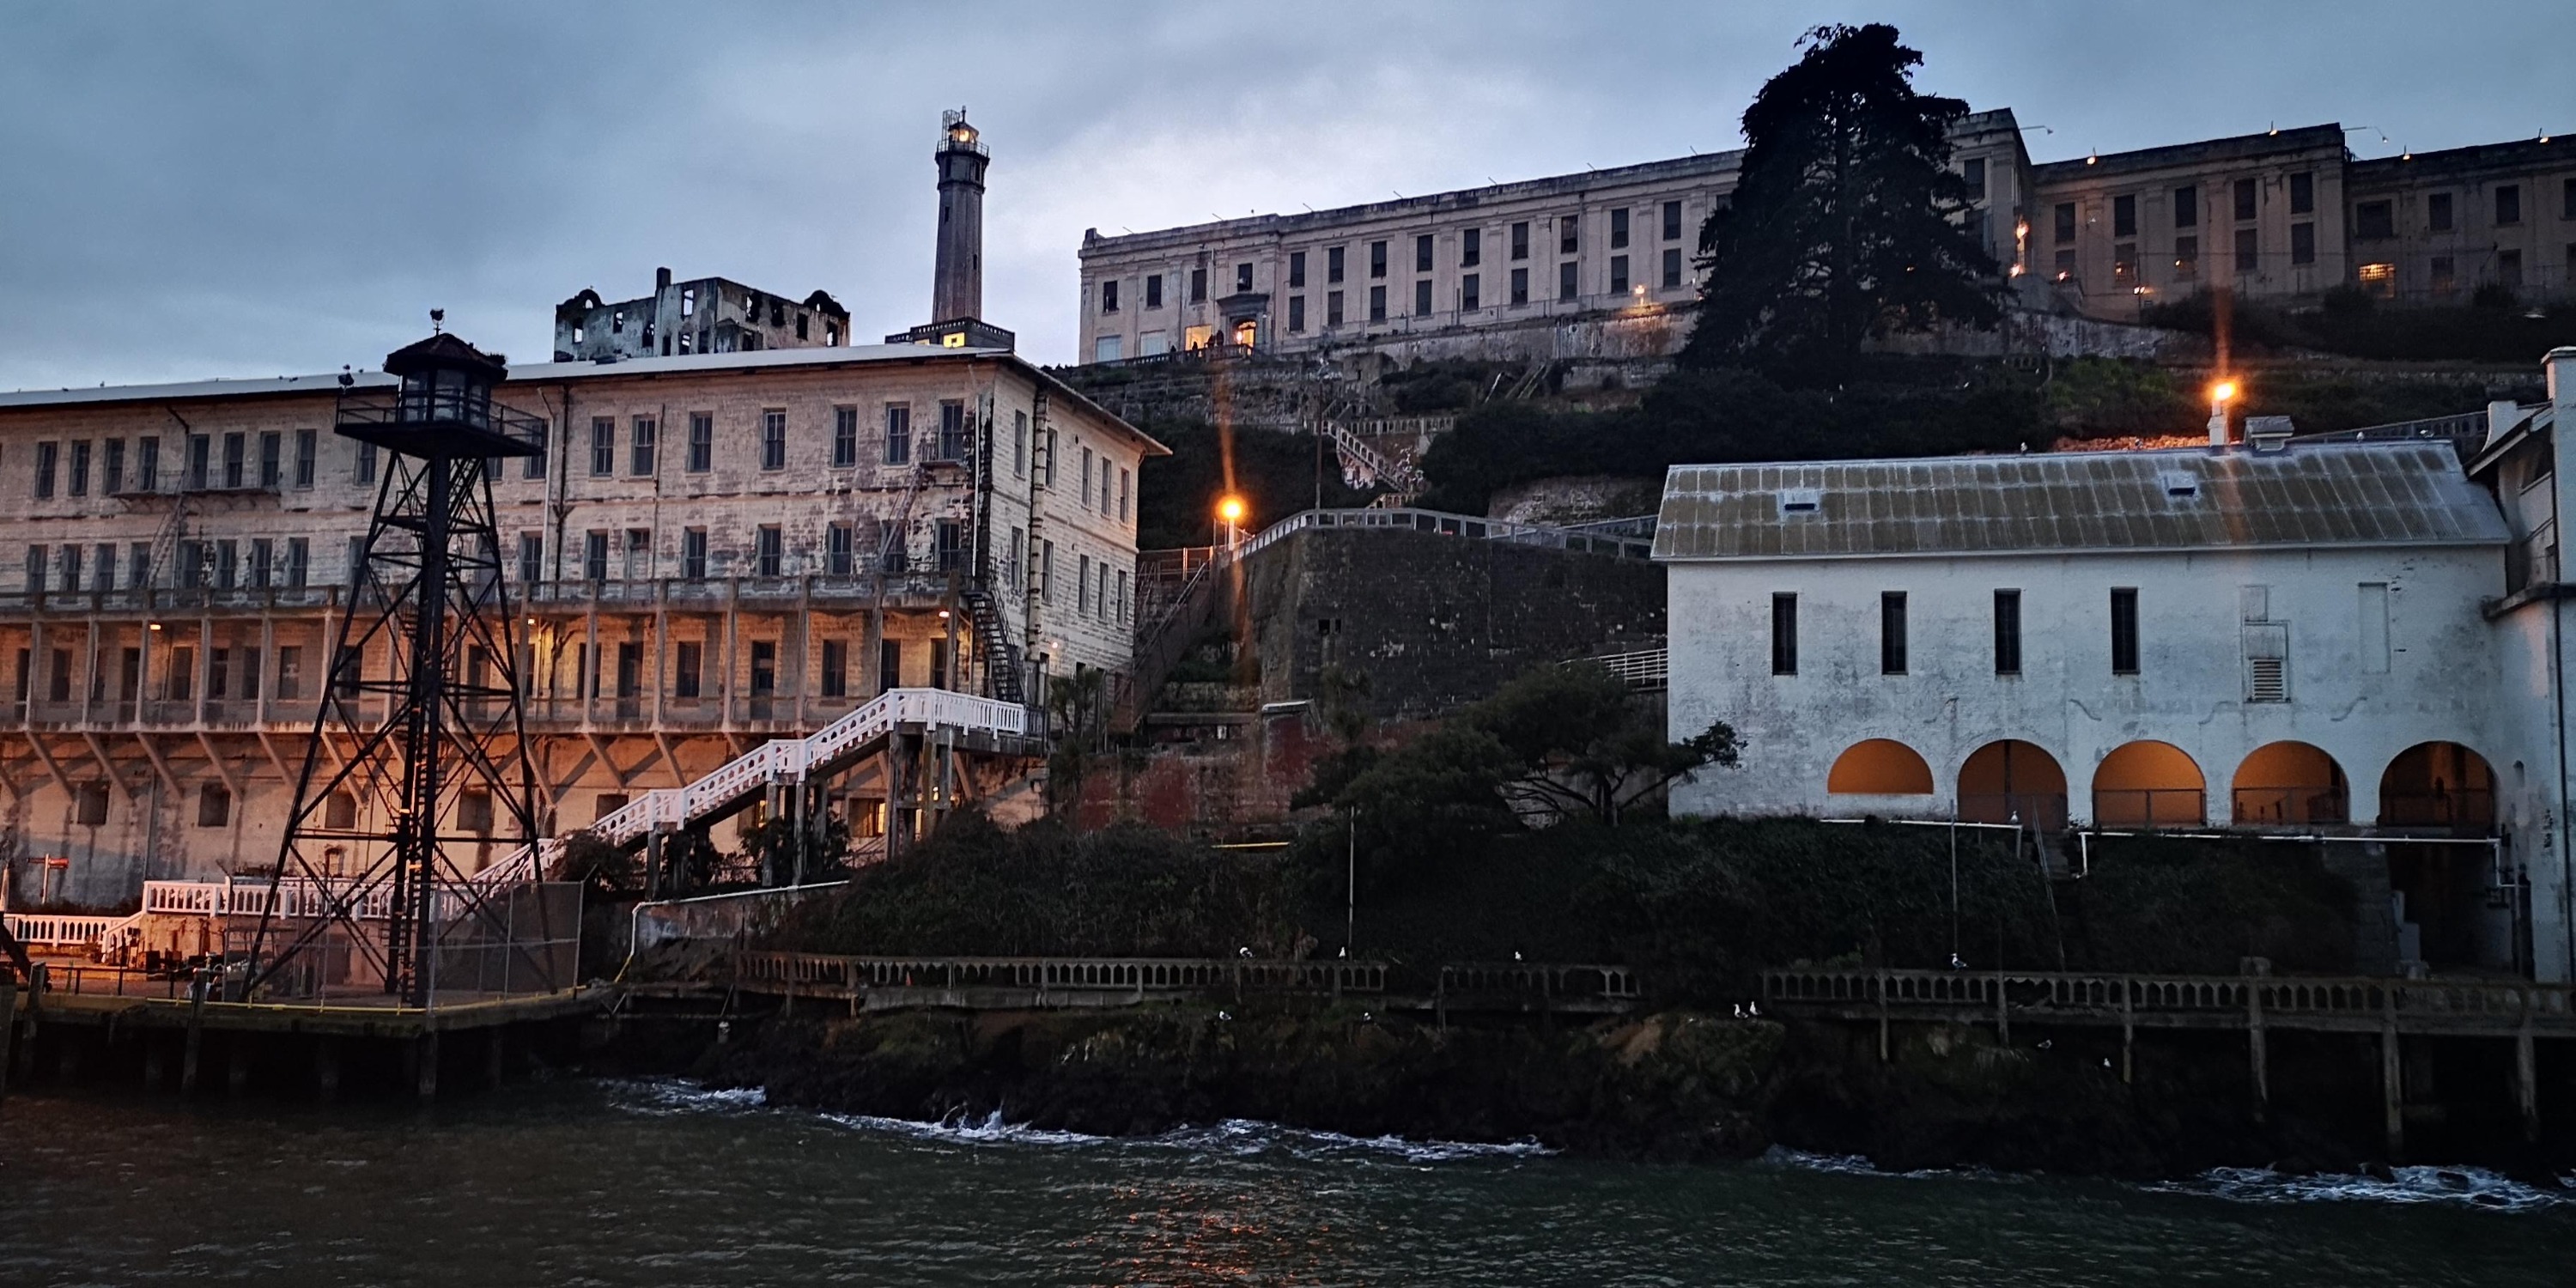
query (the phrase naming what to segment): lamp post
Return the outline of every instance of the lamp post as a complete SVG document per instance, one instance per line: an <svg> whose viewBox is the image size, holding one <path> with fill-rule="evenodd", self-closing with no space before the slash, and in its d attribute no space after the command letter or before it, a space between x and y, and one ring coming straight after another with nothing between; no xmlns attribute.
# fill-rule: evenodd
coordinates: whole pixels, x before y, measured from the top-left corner
<svg viewBox="0 0 2576 1288"><path fill-rule="evenodd" d="M1240 543L1242 531L1241 524L1247 512L1245 502L1238 495L1228 494L1220 499L1215 510L1219 523L1216 536L1216 544L1230 551Z"/></svg>
<svg viewBox="0 0 2576 1288"><path fill-rule="evenodd" d="M2210 446L2224 446L2231 441L2228 413L2228 406L2237 396L2240 390L2237 381L2231 378L2222 378L2211 385L2209 391L2211 414L2207 424Z"/></svg>

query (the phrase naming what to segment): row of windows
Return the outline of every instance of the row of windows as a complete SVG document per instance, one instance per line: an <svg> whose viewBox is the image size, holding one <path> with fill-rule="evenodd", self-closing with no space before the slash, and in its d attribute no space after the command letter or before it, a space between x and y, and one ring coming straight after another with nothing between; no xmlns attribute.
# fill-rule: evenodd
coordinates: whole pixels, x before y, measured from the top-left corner
<svg viewBox="0 0 2576 1288"><path fill-rule="evenodd" d="M844 522L827 525L822 556L805 564L825 576L852 577L863 568L886 573L965 571L967 566L966 528L962 520L935 519L930 559L917 565L904 543L902 526L892 520L866 525ZM586 581L649 580L655 577L652 530L632 527L621 532L594 529L584 534L580 577ZM1083 553L1071 595L1077 613L1122 623L1132 620L1132 572ZM1025 587L1028 594L1050 605L1061 603L1054 541L1041 539L1032 554L1024 528L1010 527L1001 557L1003 584ZM776 525L757 526L743 560L750 576L775 578L791 574L783 529ZM680 580L703 581L710 577L709 531L690 527L681 533L678 575ZM544 581L544 545L541 533L520 533L516 572L522 585Z"/></svg>
<svg viewBox="0 0 2576 1288"><path fill-rule="evenodd" d="M2241 628L2246 701L2288 701L2288 623L2272 618L2268 586L2240 586ZM2389 610L2387 583L2358 583L2355 658L2363 672L2384 673L2389 669ZM2108 658L2113 675L2140 674L2139 590L2116 586L2108 591ZM1997 676L2017 676L2023 672L2022 590L2003 587L1992 592L1992 667ZM1910 672L1909 595L1891 590L1880 597L1879 664L1883 675L1904 675ZM1799 673L1798 595L1793 592L1774 593L1771 606L1771 667L1775 676Z"/></svg>
<svg viewBox="0 0 2576 1288"><path fill-rule="evenodd" d="M1518 221L1508 225L1508 259L1515 261L1531 259L1533 224L1542 230L1555 223L1559 255L1578 254L1580 217L1567 215L1550 221ZM1460 230L1458 268L1476 268L1484 262L1484 228ZM1659 205L1661 240L1675 243L1683 238L1683 202L1671 199ZM1623 207L1609 210L1608 248L1618 250L1631 246L1632 210ZM1348 274L1348 246L1324 247L1323 275L1327 285L1346 282ZM1391 238L1367 242L1367 275L1371 280L1389 277ZM1417 274L1435 271L1436 235L1425 233L1412 237L1412 262ZM1293 290L1308 286L1311 251L1297 250L1289 253L1286 287ZM1154 273L1143 276L1143 308L1156 310L1165 304L1165 274ZM1205 303L1208 290L1208 268L1196 267L1187 276L1187 302ZM1110 278L1100 283L1100 313L1113 315L1121 310L1120 282ZM1234 292L1251 293L1255 288L1254 263L1245 261L1234 264ZM1626 256L1614 257L1622 283L1611 290L1625 291ZM1667 265L1678 264L1679 248L1665 252ZM1679 285L1678 270L1668 271L1667 285ZM1576 267L1569 263L1560 268L1570 281ZM1526 269L1515 271L1524 281L1521 303L1526 299ZM1649 216L1658 213L1657 207L1646 207Z"/></svg>
<svg viewBox="0 0 2576 1288"><path fill-rule="evenodd" d="M191 433L182 440L180 486L187 489L313 488L316 476L319 432L310 428L292 431L292 456L287 431L233 432L218 436ZM135 440L130 463L126 439L47 441L35 443L34 496L40 500L62 495L85 497L95 481L100 496L160 490L164 482L161 436L147 435Z"/></svg>
<svg viewBox="0 0 2576 1288"><path fill-rule="evenodd" d="M1481 273L1468 273L1461 276L1451 303L1453 311L1476 311L1495 302L1485 298ZM1622 296L1633 288L1628 255L1610 256L1606 276L1606 292ZM1685 258L1678 248L1662 253L1660 287L1671 290L1685 285ZM1531 303L1531 282L1528 268L1510 269L1505 304L1519 307ZM1568 302L1580 299L1579 265L1570 261L1560 264L1555 299ZM1429 278L1415 281L1409 316L1427 317L1435 313L1434 284ZM1331 328L1347 324L1345 292L1329 291L1324 294L1324 327ZM1287 299L1286 330L1293 334L1308 330L1307 296L1295 295ZM1367 321L1380 323L1389 319L1388 287L1372 285L1367 292Z"/></svg>
<svg viewBox="0 0 2576 1288"><path fill-rule="evenodd" d="M199 651L195 645L174 643L167 648L151 687L153 701L195 702L201 689L206 702L260 701L265 678L270 696L282 702L305 698L301 646L278 645L267 658L259 647L210 646L204 650L204 669L199 668ZM145 687L144 652L140 647L124 647L112 666L116 682L111 696L111 662L102 656L88 678L87 699L95 703L135 701ZM52 648L42 688L44 700L62 704L75 700L77 655L72 649ZM17 650L17 702L29 702L39 690L30 649Z"/></svg>
<svg viewBox="0 0 2576 1288"><path fill-rule="evenodd" d="M2389 239L2397 235L2396 207L2393 198L2356 202L2353 208L2354 238L2361 240ZM2499 184L2489 189L2491 224L2502 228L2523 223L2523 193L2520 184ZM2426 193L2424 201L2423 232L2453 232L2457 226L2454 194L2447 192ZM2576 176L2561 179L2560 218L2576 221Z"/></svg>
<svg viewBox="0 0 2576 1288"><path fill-rule="evenodd" d="M125 546L121 577L118 545L113 543L29 545L25 558L24 588L31 593L48 590L109 592L158 584L185 589L299 587L308 585L312 559L307 537L242 539L183 539L173 545L173 566L164 573L154 568L154 544L136 541Z"/></svg>

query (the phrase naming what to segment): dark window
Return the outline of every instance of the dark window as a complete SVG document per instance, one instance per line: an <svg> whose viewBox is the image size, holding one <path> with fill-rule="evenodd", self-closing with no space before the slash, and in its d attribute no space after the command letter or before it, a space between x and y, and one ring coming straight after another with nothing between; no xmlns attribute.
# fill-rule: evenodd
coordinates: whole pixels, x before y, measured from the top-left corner
<svg viewBox="0 0 2576 1288"><path fill-rule="evenodd" d="M1336 246L1327 248L1327 283L1339 283L1344 281L1346 276L1346 247Z"/></svg>
<svg viewBox="0 0 2576 1288"><path fill-rule="evenodd" d="M1529 270L1525 267L1514 267L1510 274L1510 303L1514 305L1526 305L1529 299Z"/></svg>
<svg viewBox="0 0 2576 1288"><path fill-rule="evenodd" d="M692 640L675 643L673 654L673 692L675 697L693 699L701 696L701 681L703 645Z"/></svg>
<svg viewBox="0 0 2576 1288"><path fill-rule="evenodd" d="M881 641L878 662L878 692L883 692L899 685L901 673L901 641L886 639Z"/></svg>
<svg viewBox="0 0 2576 1288"><path fill-rule="evenodd" d="M1307 286L1307 253L1302 250L1290 253L1288 286L1293 289Z"/></svg>
<svg viewBox="0 0 2576 1288"><path fill-rule="evenodd" d="M939 407L939 422L936 446L938 460L951 461L963 460L966 456L967 442L965 404L958 400L943 400Z"/></svg>
<svg viewBox="0 0 2576 1288"><path fill-rule="evenodd" d="M1610 257L1609 270L1609 291L1614 294L1626 293L1630 285L1628 255L1615 255Z"/></svg>
<svg viewBox="0 0 2576 1288"><path fill-rule="evenodd" d="M776 577L782 575L783 543L781 529L774 525L762 525L755 530L754 575L762 577Z"/></svg>
<svg viewBox="0 0 2576 1288"><path fill-rule="evenodd" d="M1883 674L1898 675L1907 672L1906 597L1905 592L1883 592L1881 599L1881 668Z"/></svg>
<svg viewBox="0 0 2576 1288"><path fill-rule="evenodd" d="M218 784L208 783L201 785L198 796L197 825L206 828L221 828L228 826L231 801L230 791Z"/></svg>
<svg viewBox="0 0 2576 1288"><path fill-rule="evenodd" d="M39 499L49 499L55 496L57 460L60 445L53 442L41 442L36 445L36 456L34 486L34 496Z"/></svg>
<svg viewBox="0 0 2576 1288"><path fill-rule="evenodd" d="M936 521L934 532L935 543L936 569L942 572L954 571L962 567L964 562L964 526L961 520L943 518Z"/></svg>
<svg viewBox="0 0 2576 1288"><path fill-rule="evenodd" d="M1291 296L1288 302L1288 330L1292 333L1302 333L1305 329L1305 296Z"/></svg>
<svg viewBox="0 0 2576 1288"><path fill-rule="evenodd" d="M1994 594L1994 670L1998 675L2017 675L2021 673L2021 592L2017 590L1996 590Z"/></svg>
<svg viewBox="0 0 2576 1288"><path fill-rule="evenodd" d="M1247 293L1253 291L1254 265L1248 262L1238 264L1236 269L1235 288L1236 293Z"/></svg>
<svg viewBox="0 0 2576 1288"><path fill-rule="evenodd" d="M713 418L711 412L690 414L688 443L685 466L689 473L708 473L712 467Z"/></svg>
<svg viewBox="0 0 2576 1288"><path fill-rule="evenodd" d="M1569 260L1560 263L1559 299L1568 301L1577 299L1579 292L1578 269L1577 262Z"/></svg>
<svg viewBox="0 0 2576 1288"><path fill-rule="evenodd" d="M1325 324L1328 328L1341 326L1344 322L1344 292L1337 290L1326 292L1326 319Z"/></svg>
<svg viewBox="0 0 2576 1288"><path fill-rule="evenodd" d="M605 580L608 572L609 558L608 532L603 531L592 531L585 534L584 555L584 576L586 580L596 582Z"/></svg>
<svg viewBox="0 0 2576 1288"><path fill-rule="evenodd" d="M1962 166L1962 178L1972 200L1983 199L1986 195L1986 162L1984 158L1966 158ZM1673 204L1677 215L1677 202Z"/></svg>
<svg viewBox="0 0 2576 1288"><path fill-rule="evenodd" d="M847 643L839 640L827 640L822 643L820 686L821 697L838 698L847 696Z"/></svg>
<svg viewBox="0 0 2576 1288"><path fill-rule="evenodd" d="M2176 228L2197 227L2199 202L2196 185L2183 185L2173 188L2172 193L2173 222Z"/></svg>
<svg viewBox="0 0 2576 1288"><path fill-rule="evenodd" d="M854 529L848 523L831 523L826 530L826 550L825 573L832 576L850 576L854 569Z"/></svg>
<svg viewBox="0 0 2576 1288"><path fill-rule="evenodd" d="M2453 193L2430 193L2426 199L2427 225L2429 231L2449 231L2455 227L2454 204Z"/></svg>
<svg viewBox="0 0 2576 1288"><path fill-rule="evenodd" d="M786 412L773 409L762 412L761 447L761 469L769 471L783 470L786 466Z"/></svg>
<svg viewBox="0 0 2576 1288"><path fill-rule="evenodd" d="M834 429L831 460L832 466L845 468L855 466L858 459L858 410L854 407L835 407L834 412Z"/></svg>
<svg viewBox="0 0 2576 1288"><path fill-rule="evenodd" d="M2523 255L2520 249L2508 249L2497 252L2497 280L2499 284L2509 288L2517 288L2523 285Z"/></svg>
<svg viewBox="0 0 2576 1288"><path fill-rule="evenodd" d="M641 478L655 474L657 465L658 423L656 417L633 417L630 428L630 473Z"/></svg>
<svg viewBox="0 0 2576 1288"><path fill-rule="evenodd" d="M1460 288L1460 307L1464 310L1475 310L1481 307L1480 290L1480 273L1467 273L1462 276Z"/></svg>
<svg viewBox="0 0 2576 1288"><path fill-rule="evenodd" d="M595 477L606 477L614 474L615 442L615 425L612 417L595 417L591 425L590 474Z"/></svg>
<svg viewBox="0 0 2576 1288"><path fill-rule="evenodd" d="M902 465L910 463L909 405L888 405L885 412L884 463L892 465Z"/></svg>
<svg viewBox="0 0 2576 1288"><path fill-rule="evenodd" d="M2494 223L2499 226L2517 225L2522 221L2520 185L2507 184L2497 186L2493 193Z"/></svg>
<svg viewBox="0 0 2576 1288"><path fill-rule="evenodd" d="M1677 248L1665 249L1662 255L1662 274L1661 285L1668 289L1680 287L1683 283L1682 252Z"/></svg>
<svg viewBox="0 0 2576 1288"><path fill-rule="evenodd" d="M278 488L283 481L283 435L273 431L259 434L257 483L264 488ZM78 496L85 487L87 443L75 443L74 457L76 482L82 486L76 488L74 494Z"/></svg>
<svg viewBox="0 0 2576 1288"><path fill-rule="evenodd" d="M2118 237L2135 237L2137 230L2137 199L2132 193L2113 197L2113 236Z"/></svg>
<svg viewBox="0 0 2576 1288"><path fill-rule="evenodd" d="M113 495L123 490L124 439L111 439L104 442L101 457L101 495ZM301 431L308 434L312 431Z"/></svg>
<svg viewBox="0 0 2576 1288"><path fill-rule="evenodd" d="M1776 675L1795 675L1798 668L1797 597L1794 593L1775 593L1772 598L1771 631L1772 657L1772 672Z"/></svg>
<svg viewBox="0 0 2576 1288"><path fill-rule="evenodd" d="M245 483L247 467L247 437L241 433L228 433L223 438L223 477L222 486L229 489L241 488Z"/></svg>
<svg viewBox="0 0 2576 1288"><path fill-rule="evenodd" d="M2387 199L2358 203L2354 208L2354 236L2361 240L2374 240L2392 238L2395 234L2392 202Z"/></svg>
<svg viewBox="0 0 2576 1288"><path fill-rule="evenodd" d="M688 580L704 580L708 575L708 534L704 528L684 529L681 542L681 576Z"/></svg>
<svg viewBox="0 0 2576 1288"><path fill-rule="evenodd" d="M2238 220L2250 220L2256 218L2258 213L2257 194L2257 181L2253 179L2239 179L2232 184L2232 195L2233 217Z"/></svg>
<svg viewBox="0 0 2576 1288"><path fill-rule="evenodd" d="M1119 282L1115 280L1105 280L1100 284L1101 292L1101 305L1100 312L1104 314L1113 314L1119 312Z"/></svg>
<svg viewBox="0 0 2576 1288"><path fill-rule="evenodd" d="M1476 267L1481 261L1481 229L1471 228L1462 231L1461 267Z"/></svg>
<svg viewBox="0 0 2576 1288"><path fill-rule="evenodd" d="M296 430L293 486L299 489L310 489L315 485L318 453L318 432L311 429ZM111 442L109 446L111 465L121 453L122 442Z"/></svg>
<svg viewBox="0 0 2576 1288"><path fill-rule="evenodd" d="M144 436L138 439L135 482L138 490L153 491L158 489L159 438L155 436ZM372 481L371 467L359 478L360 482ZM372 449L363 454L372 465Z"/></svg>
<svg viewBox="0 0 2576 1288"><path fill-rule="evenodd" d="M1433 235L1425 234L1416 236L1415 272L1428 272L1433 270L1434 240Z"/></svg>
<svg viewBox="0 0 2576 1288"><path fill-rule="evenodd" d="M1618 208L1610 211L1610 247L1614 249L1627 247L1629 241L1630 211L1625 208Z"/></svg>
<svg viewBox="0 0 2576 1288"><path fill-rule="evenodd" d="M542 579L543 569L542 554L543 546L541 533L527 532L519 535L517 566L517 575L523 586L535 584ZM290 549L290 564L293 555Z"/></svg>
<svg viewBox="0 0 2576 1288"><path fill-rule="evenodd" d="M1388 244L1385 240L1370 242L1369 265L1369 277L1373 279L1385 277L1387 273L1388 257L1387 252Z"/></svg>
<svg viewBox="0 0 2576 1288"><path fill-rule="evenodd" d="M1560 243L1560 254L1576 254L1579 242L1579 216L1564 216L1559 221Z"/></svg>
<svg viewBox="0 0 2576 1288"><path fill-rule="evenodd" d="M1417 316L1428 316L1432 310L1432 283L1428 278L1416 280L1415 286L1413 312Z"/></svg>
<svg viewBox="0 0 2576 1288"><path fill-rule="evenodd" d="M2077 224L2075 204L2070 202L2056 203L2053 209L2053 236L2056 243L2068 243L2075 240Z"/></svg>
<svg viewBox="0 0 2576 1288"><path fill-rule="evenodd" d="M1161 274L1150 274L1144 280L1144 308L1153 309L1162 307L1163 281Z"/></svg>
<svg viewBox="0 0 2576 1288"><path fill-rule="evenodd" d="M2113 673L2119 675L2133 675L2139 672L2138 594L2135 588L2114 588L2110 593L2111 663Z"/></svg>
<svg viewBox="0 0 2576 1288"><path fill-rule="evenodd" d="M2315 195L2314 174L2307 172L2291 174L2288 178L2290 210L2292 214L2313 214L2315 209Z"/></svg>
<svg viewBox="0 0 2576 1288"><path fill-rule="evenodd" d="M71 444L68 493L73 497L87 496L93 445L89 440L79 440ZM275 483L273 464L268 471L271 476L263 481L273 487ZM264 435L264 440L275 440L276 434Z"/></svg>
<svg viewBox="0 0 2576 1288"><path fill-rule="evenodd" d="M1203 266L1191 270L1189 282L1189 300L1193 303L1201 303L1207 299L1207 271Z"/></svg>
<svg viewBox="0 0 2576 1288"><path fill-rule="evenodd" d="M1386 320L1386 288L1382 284L1369 287L1369 321L1380 322Z"/></svg>
<svg viewBox="0 0 2576 1288"><path fill-rule="evenodd" d="M1525 221L1512 223L1510 230L1510 259L1521 260L1529 258L1529 223Z"/></svg>
<svg viewBox="0 0 2576 1288"><path fill-rule="evenodd" d="M2576 220L2576 176L2562 180L2562 219Z"/></svg>
<svg viewBox="0 0 2576 1288"><path fill-rule="evenodd" d="M2235 230L2235 271L2240 274L2252 274L2259 270L2258 230L2249 227Z"/></svg>
<svg viewBox="0 0 2576 1288"><path fill-rule="evenodd" d="M2316 259L2315 225L2312 221L2291 224L2291 262L2295 265L2312 265Z"/></svg>
<svg viewBox="0 0 2576 1288"><path fill-rule="evenodd" d="M208 435L192 434L187 436L187 451L183 487L190 489L203 489L209 482L211 439ZM374 479L373 444L362 445L361 458L361 481Z"/></svg>
<svg viewBox="0 0 2576 1288"><path fill-rule="evenodd" d="M1679 240L1682 229L1682 203L1677 200L1662 203L1662 239L1668 241ZM1970 165L1976 168L1980 196L1982 192L1982 161L1970 161Z"/></svg>
<svg viewBox="0 0 2576 1288"><path fill-rule="evenodd" d="M2176 274L2182 277L2190 277L2196 275L2199 250L2199 238L2195 236L2178 236L2175 241L2174 263Z"/></svg>

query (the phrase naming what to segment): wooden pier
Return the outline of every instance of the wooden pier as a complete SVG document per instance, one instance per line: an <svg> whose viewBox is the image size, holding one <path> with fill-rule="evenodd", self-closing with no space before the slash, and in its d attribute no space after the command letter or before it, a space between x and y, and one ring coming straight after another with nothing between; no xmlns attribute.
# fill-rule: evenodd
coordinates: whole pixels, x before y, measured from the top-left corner
<svg viewBox="0 0 2576 1288"><path fill-rule="evenodd" d="M2576 987L2505 980L2274 976L2258 972L2237 976L2205 976L1901 970L1778 970L1761 975L1763 1004L1782 1014L1876 1025L1880 1059L1890 1058L1890 1026L1897 1021L1994 1027L2000 1041L2009 1042L2014 1024L2120 1029L2122 1081L2133 1080L2135 1036L2140 1029L2242 1032L2247 1036L2250 1083L2259 1115L2271 1099L2267 1034L2278 1031L2376 1035L2386 1140L2392 1156L2402 1153L2404 1085L2401 1045L2406 1038L2486 1038L2514 1043L2514 1093L2527 1140L2539 1135L2537 1041L2576 1038Z"/></svg>

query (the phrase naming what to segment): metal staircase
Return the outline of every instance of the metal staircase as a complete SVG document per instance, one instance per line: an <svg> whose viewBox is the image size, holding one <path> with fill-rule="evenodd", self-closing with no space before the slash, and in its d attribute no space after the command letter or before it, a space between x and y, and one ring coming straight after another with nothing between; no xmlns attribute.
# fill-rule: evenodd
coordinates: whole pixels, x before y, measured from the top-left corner
<svg viewBox="0 0 2576 1288"><path fill-rule="evenodd" d="M1020 647L1009 639L999 605L989 590L969 587L960 592L960 598L968 613L990 696L1001 701L1017 704L1025 703Z"/></svg>
<svg viewBox="0 0 2576 1288"><path fill-rule="evenodd" d="M716 822L759 800L773 787L796 786L842 772L872 753L901 726L1013 737L1031 737L1032 712L1018 703L937 689L892 689L806 738L773 740L714 769L684 787L647 791L585 829L602 842L621 847L639 842L657 826L685 828ZM524 847L470 879L486 888L539 879L561 849L562 840L549 838Z"/></svg>

